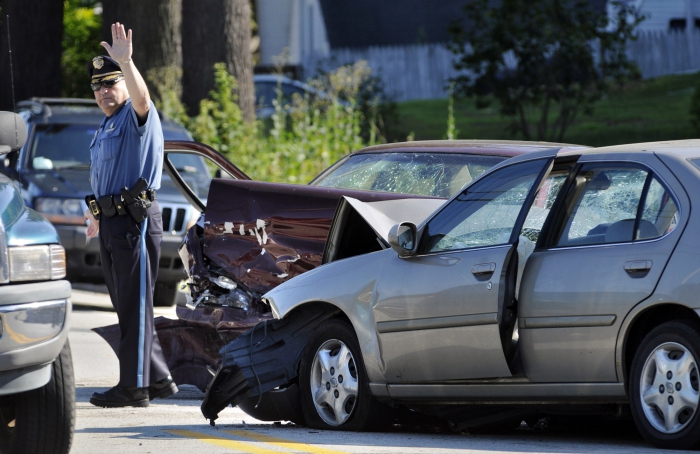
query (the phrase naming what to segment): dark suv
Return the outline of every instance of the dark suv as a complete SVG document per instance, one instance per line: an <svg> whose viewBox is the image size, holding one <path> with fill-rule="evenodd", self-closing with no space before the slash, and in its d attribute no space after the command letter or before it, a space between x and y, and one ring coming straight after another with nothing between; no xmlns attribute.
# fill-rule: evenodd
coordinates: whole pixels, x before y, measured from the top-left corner
<svg viewBox="0 0 700 454"><path fill-rule="evenodd" d="M27 124L28 140L19 152L10 153L0 164L0 170L17 183L27 206L34 209L53 223L58 231L61 243L66 250L68 276L72 281L103 280L98 240L87 240L83 214L86 208L84 197L92 192L89 181L90 143L104 116L94 100L59 98L34 98L18 103L17 111ZM182 262L178 254L178 248L188 227L194 223L198 214L178 191L164 172L158 200L162 213L164 230L158 278L154 298L154 305L167 306L174 304L177 294L177 283L185 278ZM193 187L208 188L210 176L202 157L181 154L171 157L172 164L194 182ZM164 138L168 140L192 140L188 132L168 119L161 116Z"/></svg>

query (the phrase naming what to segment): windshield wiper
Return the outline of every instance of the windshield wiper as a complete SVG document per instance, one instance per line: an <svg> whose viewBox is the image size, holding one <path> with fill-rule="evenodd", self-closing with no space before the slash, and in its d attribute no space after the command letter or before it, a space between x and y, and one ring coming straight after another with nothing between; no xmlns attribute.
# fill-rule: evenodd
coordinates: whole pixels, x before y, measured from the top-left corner
<svg viewBox="0 0 700 454"><path fill-rule="evenodd" d="M85 163L81 163L79 164L70 165L64 166L54 167L53 170L73 170L84 169L88 169L90 168L90 164Z"/></svg>

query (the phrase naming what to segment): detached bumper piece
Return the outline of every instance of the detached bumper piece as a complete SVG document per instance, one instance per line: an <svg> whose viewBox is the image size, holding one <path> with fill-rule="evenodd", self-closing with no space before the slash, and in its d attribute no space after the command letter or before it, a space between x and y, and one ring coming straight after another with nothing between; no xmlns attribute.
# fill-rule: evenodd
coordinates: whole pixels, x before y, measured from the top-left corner
<svg viewBox="0 0 700 454"><path fill-rule="evenodd" d="M235 407L245 399L258 396L279 386L287 384L297 377L298 367L302 352L312 332L324 321L334 317L337 312L331 312L322 306L310 305L296 311L283 319L263 322L230 343L221 350L222 364L214 377L207 387L205 398L201 406L202 413L213 425L219 414L229 403Z"/></svg>

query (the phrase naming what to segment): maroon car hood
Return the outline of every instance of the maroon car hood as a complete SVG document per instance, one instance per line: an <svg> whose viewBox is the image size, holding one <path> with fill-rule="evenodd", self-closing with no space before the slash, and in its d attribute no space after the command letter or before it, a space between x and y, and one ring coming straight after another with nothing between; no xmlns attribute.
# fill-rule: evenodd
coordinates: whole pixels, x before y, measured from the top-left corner
<svg viewBox="0 0 700 454"><path fill-rule="evenodd" d="M207 257L229 275L255 292L264 293L289 279L320 265L329 231L339 200L345 195L364 201L373 201L419 197L427 198L422 196L287 184L225 179L214 179L211 184L205 215L204 233L201 242L201 254ZM199 252L192 235L188 235L189 266L191 274L197 274L201 269L194 259Z"/></svg>

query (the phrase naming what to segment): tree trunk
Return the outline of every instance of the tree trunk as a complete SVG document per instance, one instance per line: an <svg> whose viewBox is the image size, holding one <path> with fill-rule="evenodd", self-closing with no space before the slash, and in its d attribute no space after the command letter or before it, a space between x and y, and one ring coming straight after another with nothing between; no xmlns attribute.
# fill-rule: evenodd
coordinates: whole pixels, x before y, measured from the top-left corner
<svg viewBox="0 0 700 454"><path fill-rule="evenodd" d="M249 0L226 0L224 4L224 28L226 61L229 72L235 76L238 82L238 98L243 117L246 122L252 121L255 117L255 97L253 79L252 57L250 49L251 27L251 10Z"/></svg>
<svg viewBox="0 0 700 454"><path fill-rule="evenodd" d="M103 40L112 43L111 32L111 24L118 22L122 23L127 31L131 28L133 35L133 52L132 56L134 63L144 77L151 91L154 87L147 77L149 70L154 68L171 67L182 70L182 62L181 28L182 20L182 0L122 0L103 2Z"/></svg>
<svg viewBox="0 0 700 454"><path fill-rule="evenodd" d="M0 110L14 110L10 68L10 54L8 50L8 22L7 18L9 14L10 40L12 51L12 66L14 78L14 97L16 102L35 96L52 97L60 96L60 83L63 28L63 1L49 0L1 0L0 33L0 93Z"/></svg>
<svg viewBox="0 0 700 454"><path fill-rule="evenodd" d="M182 13L183 17L182 30L183 41L182 46L183 61L182 94L182 100L185 105L190 116L195 116L199 110L199 102L209 96L209 92L214 89L214 76L213 67L215 63L226 61L223 42L224 30L224 22L222 0L182 0Z"/></svg>
<svg viewBox="0 0 700 454"><path fill-rule="evenodd" d="M183 101L187 107L189 115L195 115L198 111L200 100L208 97L210 91L214 89L213 65L218 62L225 62L228 70L238 80L238 102L245 121L252 121L255 117L255 99L253 79L252 56L250 49L251 29L251 10L249 0L183 0L183 70Z"/></svg>

